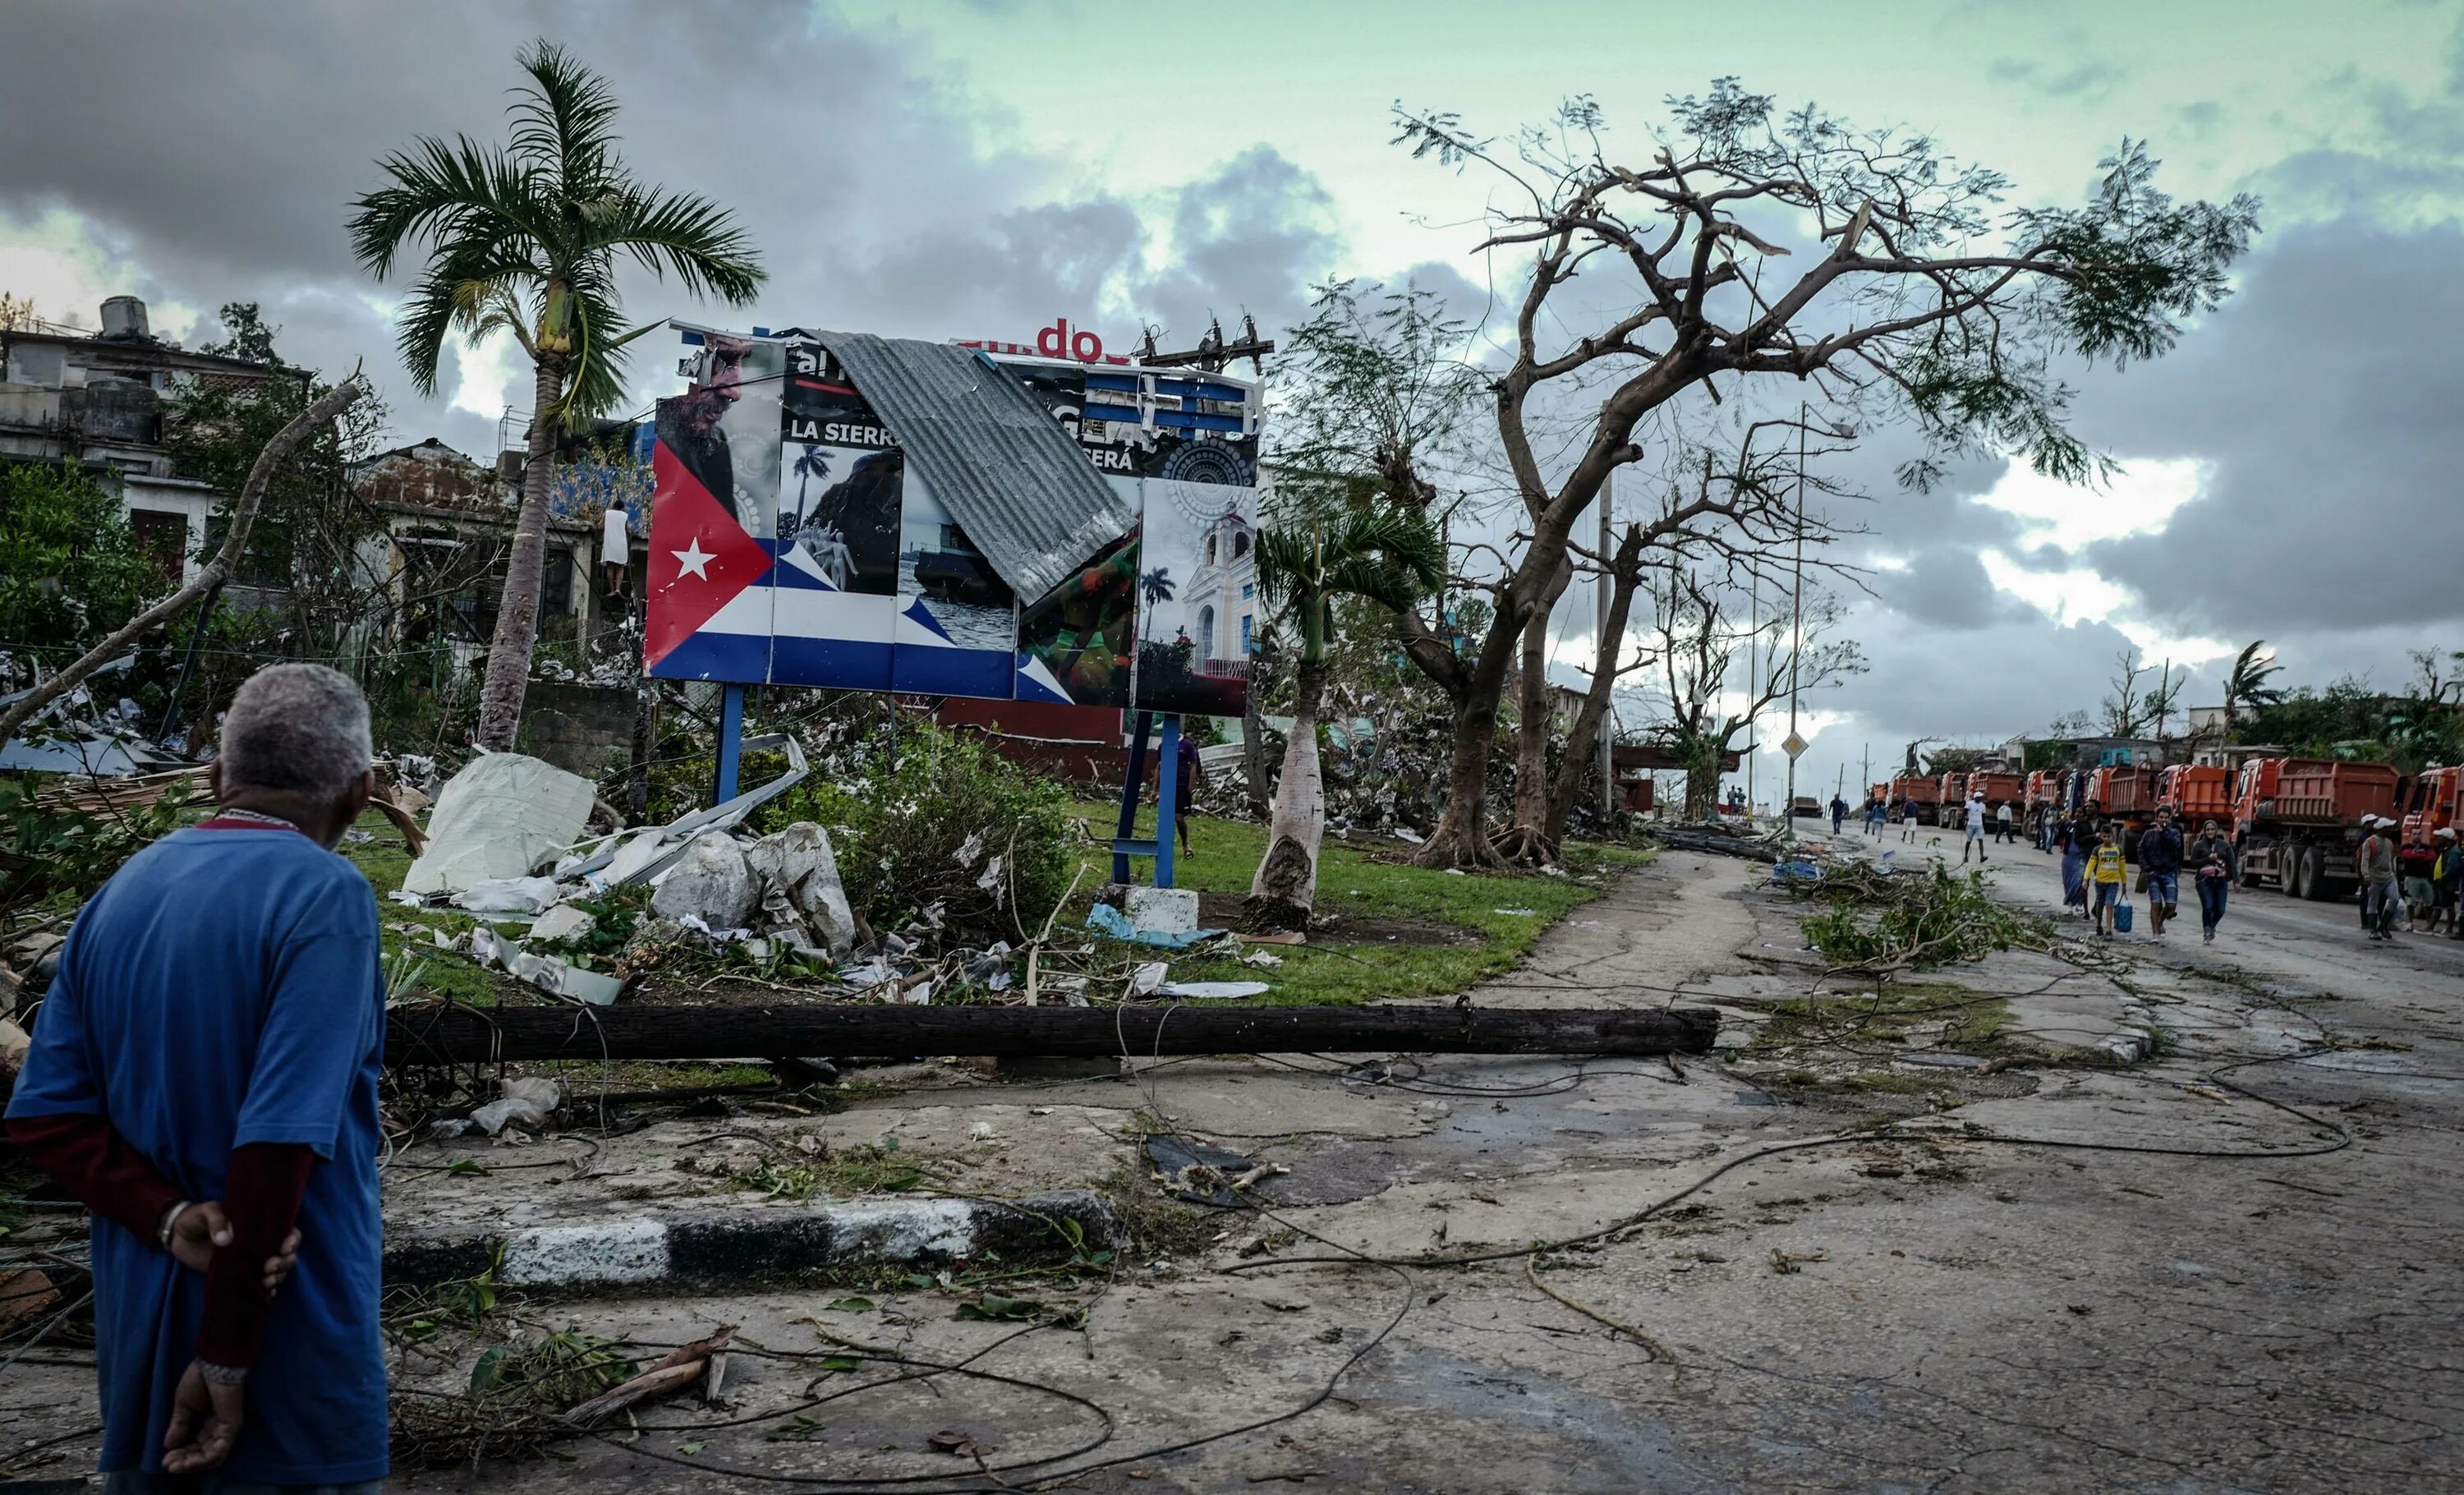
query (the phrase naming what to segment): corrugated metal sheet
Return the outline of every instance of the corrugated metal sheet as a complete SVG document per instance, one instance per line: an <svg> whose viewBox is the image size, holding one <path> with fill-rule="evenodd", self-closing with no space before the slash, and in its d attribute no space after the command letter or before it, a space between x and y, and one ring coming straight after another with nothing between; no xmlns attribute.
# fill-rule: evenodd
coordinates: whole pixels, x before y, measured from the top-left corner
<svg viewBox="0 0 2464 1495"><path fill-rule="evenodd" d="M910 465L1023 602L1036 601L1102 549L1128 534L1139 519L1133 504L1101 476L1072 438L1021 383L972 350L939 343L862 334L815 334L844 366L866 401L895 433Z"/></svg>

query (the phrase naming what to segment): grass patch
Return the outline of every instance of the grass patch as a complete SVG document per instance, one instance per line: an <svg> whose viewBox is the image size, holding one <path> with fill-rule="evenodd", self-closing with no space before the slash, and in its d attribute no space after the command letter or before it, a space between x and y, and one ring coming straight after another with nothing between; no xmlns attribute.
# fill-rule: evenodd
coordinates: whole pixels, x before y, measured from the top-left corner
<svg viewBox="0 0 2464 1495"><path fill-rule="evenodd" d="M1456 994L1512 969L1550 924L1606 892L1619 872L1649 862L1652 852L1620 846L1575 842L1565 848L1566 876L1522 873L1453 874L1386 859L1410 850L1405 843L1383 837L1357 846L1330 835L1322 851L1316 907L1321 913L1359 918L1425 920L1462 931L1478 943L1414 944L1402 939L1347 940L1341 932L1298 947L1268 947L1285 964L1262 970L1223 957L1174 959L1175 979L1265 979L1274 988L1257 1001L1273 1004L1353 1003L1383 999L1436 997ZM1265 825L1198 817L1192 822L1194 852L1176 858L1177 886L1234 897L1245 896L1266 846ZM1117 807L1082 802L1077 808L1099 844L1110 842ZM1151 835L1154 811L1141 811L1139 832ZM1108 874L1101 851L1089 882ZM1064 920L1084 916L1084 892ZM1146 863L1133 860L1133 873L1147 874Z"/></svg>
<svg viewBox="0 0 2464 1495"><path fill-rule="evenodd" d="M734 1176L738 1186L773 1198L800 1201L815 1198L841 1199L872 1195L909 1192L931 1181L919 1157L902 1153L894 1138L881 1145L864 1144L842 1146L808 1159L763 1158Z"/></svg>

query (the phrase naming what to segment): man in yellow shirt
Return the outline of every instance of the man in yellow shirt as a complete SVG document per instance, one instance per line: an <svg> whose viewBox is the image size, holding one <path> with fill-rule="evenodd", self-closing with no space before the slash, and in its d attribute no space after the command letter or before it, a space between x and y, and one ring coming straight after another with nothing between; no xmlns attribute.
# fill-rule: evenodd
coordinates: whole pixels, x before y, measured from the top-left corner
<svg viewBox="0 0 2464 1495"><path fill-rule="evenodd" d="M2097 931L2100 936L2109 938L2112 933L2113 912L2118 906L2126 884L2126 868L2124 855L2117 838L2107 829L2098 829L2092 835L2085 872L2094 893L2093 906Z"/></svg>

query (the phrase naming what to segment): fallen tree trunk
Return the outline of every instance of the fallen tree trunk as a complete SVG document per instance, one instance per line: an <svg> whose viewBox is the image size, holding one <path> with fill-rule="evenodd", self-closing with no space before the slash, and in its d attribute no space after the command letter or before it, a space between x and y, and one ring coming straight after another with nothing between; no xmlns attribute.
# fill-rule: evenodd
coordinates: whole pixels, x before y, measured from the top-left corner
<svg viewBox="0 0 2464 1495"><path fill-rule="evenodd" d="M624 1006L605 1009L406 1006L390 1011L386 1062L390 1066L560 1060L710 1060L769 1055L954 1054L996 1057L1399 1052L1513 1053L1649 1056L1706 1051L1717 1033L1717 1015L1706 1009L1514 1009L1392 1005L1355 1007L1139 1006L1110 1008L818 1003L757 1008Z"/></svg>

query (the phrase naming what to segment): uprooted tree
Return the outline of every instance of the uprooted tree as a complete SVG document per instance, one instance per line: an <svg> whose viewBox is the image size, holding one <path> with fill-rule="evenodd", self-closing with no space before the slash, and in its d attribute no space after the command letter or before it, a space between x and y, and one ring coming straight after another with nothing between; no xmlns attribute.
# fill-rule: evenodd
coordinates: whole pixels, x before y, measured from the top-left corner
<svg viewBox="0 0 2464 1495"><path fill-rule="evenodd" d="M509 331L534 365L534 393L523 490L481 693L477 740L484 749L510 750L518 725L537 635L556 431L581 429L622 398L626 346L658 322L625 329L615 272L620 255L661 276L671 274L688 291L740 305L749 301L766 275L749 240L727 210L696 195L669 192L639 181L616 149L617 99L604 80L561 48L541 40L525 47L518 60L528 77L512 108L514 131L505 146L428 137L379 163L388 184L359 198L350 229L359 261L379 280L388 276L406 249L426 248L427 263L402 312L398 346L419 392L432 395L447 338L475 340Z"/></svg>
<svg viewBox="0 0 2464 1495"><path fill-rule="evenodd" d="M2222 302L2228 271L2256 231L2256 201L2177 204L2154 187L2154 159L2126 138L2083 208L2000 209L2011 183L1995 171L1948 160L1925 135L1860 130L1812 105L1788 113L1724 77L1704 96L1670 99L1672 126L1649 161L1633 167L1608 158L1601 109L1588 98L1569 101L1551 123L1503 142L1468 133L1453 113L1397 111L1397 143L1444 165L1496 172L1509 187L1478 251L1529 254L1507 368L1493 382L1498 437L1529 538L1492 583L1496 611L1468 657L1429 650L1432 664L1458 671L1447 811L1419 857L1427 866L1492 864L1484 770L1498 725L1501 695L1534 613L1544 613L1568 561L1571 533L1614 472L1644 459L1637 428L1655 413L1690 399L1752 401L1786 375L1837 425L1868 410L1910 416L1930 445L1900 476L1921 487L1958 453L2013 453L2057 479L2079 480L2101 465L2064 424L2070 396L2057 361L2149 359L2173 345L2187 319ZM1594 393L1607 389L1569 462L1548 463L1533 429L1558 396ZM1570 325L1595 329L1544 347L1542 328ZM1793 276L1772 267L1795 245L1811 257ZM1647 545L1677 521L1642 522ZM1580 275L1583 297L1557 295Z"/></svg>

